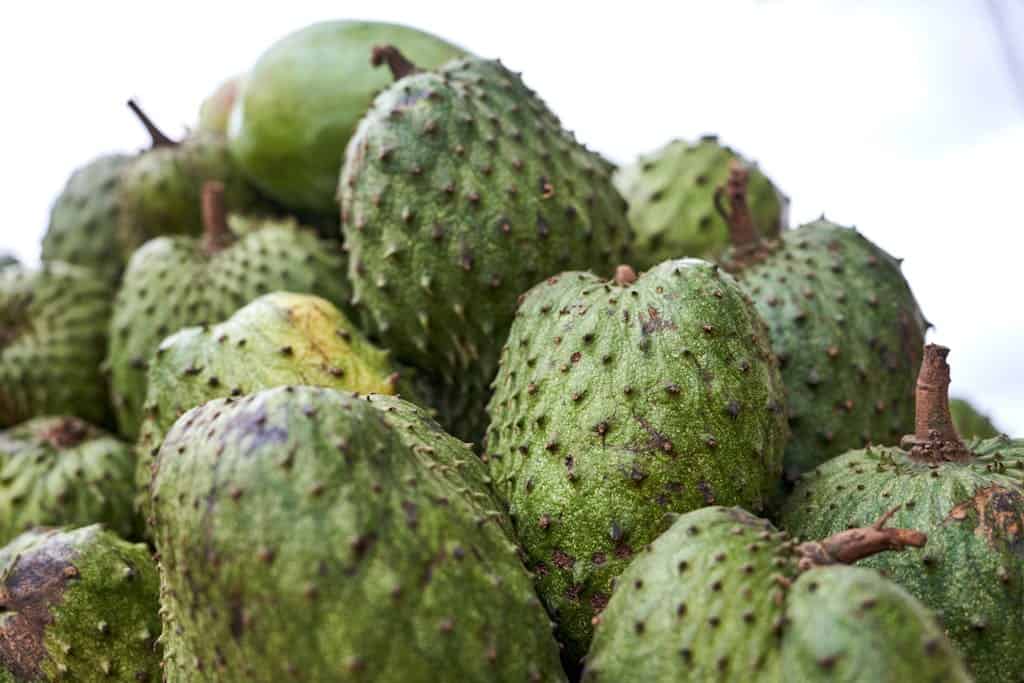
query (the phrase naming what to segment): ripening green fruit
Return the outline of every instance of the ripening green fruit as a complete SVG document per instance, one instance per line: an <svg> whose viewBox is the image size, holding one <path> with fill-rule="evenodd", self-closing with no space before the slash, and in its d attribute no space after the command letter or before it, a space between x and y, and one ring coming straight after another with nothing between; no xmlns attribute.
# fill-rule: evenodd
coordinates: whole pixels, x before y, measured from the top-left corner
<svg viewBox="0 0 1024 683"><path fill-rule="evenodd" d="M989 417L976 409L968 400L959 398L951 398L949 402L951 415L955 429L960 436L965 439L978 438L991 438L999 435L1001 431L993 423Z"/></svg>
<svg viewBox="0 0 1024 683"><path fill-rule="evenodd" d="M223 136L227 135L229 120L240 90L244 81L244 75L236 75L223 81L201 104L198 117L197 130L201 133Z"/></svg>

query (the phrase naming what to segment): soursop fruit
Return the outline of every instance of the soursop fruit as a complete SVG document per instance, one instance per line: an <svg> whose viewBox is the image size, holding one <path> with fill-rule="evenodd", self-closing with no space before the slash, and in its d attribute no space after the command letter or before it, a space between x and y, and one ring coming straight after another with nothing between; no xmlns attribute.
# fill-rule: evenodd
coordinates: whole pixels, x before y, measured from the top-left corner
<svg viewBox="0 0 1024 683"><path fill-rule="evenodd" d="M842 681L850 683L967 683L971 680L957 652L935 622L934 616L910 595L875 572L844 565L875 552L917 546L926 541L925 535L912 530L885 528L886 516L868 528L849 530L818 542L797 545L766 521L739 509L715 506L684 514L621 575L606 610L601 614L582 680L589 682L606 681L773 683ZM882 553L897 558L911 553Z"/></svg>
<svg viewBox="0 0 1024 683"><path fill-rule="evenodd" d="M629 220L635 232L633 250L635 265L644 271L665 260L687 257L717 259L729 245L729 230L725 220L715 212L715 191L728 179L730 163L746 160L734 150L720 143L716 135L703 136L695 143L676 140L618 170L612 178L629 205ZM761 170L751 167L747 200L757 226L765 237L775 237L788 226L788 200Z"/></svg>
<svg viewBox="0 0 1024 683"><path fill-rule="evenodd" d="M517 296L543 278L566 269L592 269L610 275L615 264L620 263L630 235L623 201L611 182L607 162L580 145L521 79L498 62L472 58L455 60L436 71L420 71L391 46L374 50L374 63L388 63L397 81L377 98L349 143L340 183L343 227L356 302L365 308L376 333L398 357L434 375L440 391L468 395L467 403L486 403L487 387L497 368L500 344L513 320ZM461 437L476 440L485 427L462 415L441 415L443 424Z"/></svg>
<svg viewBox="0 0 1024 683"><path fill-rule="evenodd" d="M131 537L137 528L133 507L134 491L134 456L131 446L74 416L37 417L0 433L0 544L6 543L23 531L36 526L79 526L100 523L122 536Z"/></svg>
<svg viewBox="0 0 1024 683"><path fill-rule="evenodd" d="M841 453L871 443L895 443L913 425L913 388L927 324L900 269L900 262L855 230L821 219L783 233L776 241L759 239L746 198L747 168L735 164L726 191L732 211L729 215L733 246L724 256L724 266L733 273L753 299L770 330L773 349L780 361L788 399L788 412L792 436L786 449L785 470L788 480Z"/></svg>
<svg viewBox="0 0 1024 683"><path fill-rule="evenodd" d="M517 548L490 518L458 472L404 441L393 415L354 395L323 387L279 387L241 398L218 399L186 413L169 432L154 467L152 502L163 583L164 641L167 653L193 660L164 662L169 671L189 670L193 681L357 680L402 681L564 681L550 625L517 554Z"/></svg>
<svg viewBox="0 0 1024 683"><path fill-rule="evenodd" d="M0 270L13 266L19 265L20 263L14 255L5 251L0 251Z"/></svg>
<svg viewBox="0 0 1024 683"><path fill-rule="evenodd" d="M230 117L244 80L244 75L237 75L223 81L201 104L196 129L201 133L223 136L227 135Z"/></svg>
<svg viewBox="0 0 1024 683"><path fill-rule="evenodd" d="M422 66L432 68L463 54L463 50L431 34L396 24L360 21L332 21L312 24L281 39L264 53L250 71L233 111L229 131L231 152L244 171L259 188L292 210L337 215L336 185L347 142L378 92L390 85L387 75L371 68L368 61L371 50L377 44L395 43Z"/></svg>
<svg viewBox="0 0 1024 683"><path fill-rule="evenodd" d="M0 624L0 681L74 681L82 683L160 681L160 656L156 642L160 632L158 571L145 545L127 543L97 524L72 530L38 529L24 533L0 550L0 603L4 609Z"/></svg>
<svg viewBox="0 0 1024 683"><path fill-rule="evenodd" d="M548 279L524 295L505 347L488 410L492 420L485 446L497 492L507 503L541 595L556 620L571 660L584 655L592 633L591 621L607 602L614 579L636 553L668 527L670 515L717 503L763 510L780 477L786 429L783 387L762 320L738 284L715 265L691 259L664 262L637 279L630 268L621 266L615 280L609 282L589 273L569 272Z"/></svg>
<svg viewBox="0 0 1024 683"><path fill-rule="evenodd" d="M36 270L14 267L0 269L0 428L14 425L40 415L69 414L102 425L108 422L110 415L107 387L100 369L106 347L112 285L92 271L60 262L49 262Z"/></svg>
<svg viewBox="0 0 1024 683"><path fill-rule="evenodd" d="M997 436L1002 432L993 423L989 417L976 409L968 400L960 398L951 398L949 402L950 412L956 432L963 438L969 439L977 437L983 439Z"/></svg>
<svg viewBox="0 0 1024 683"><path fill-rule="evenodd" d="M902 447L875 446L849 452L822 465L804 476L788 500L779 521L791 533L814 538L870 518L883 508L902 504L895 522L925 531L931 540L923 552L873 557L863 564L884 572L938 614L948 634L959 646L978 683L1024 680L1024 653L1019 646L1024 636L1024 563L1020 560L1024 541L1024 441L1002 436L961 442L951 423L947 395L950 378L946 347L928 345L917 383L916 433L903 439Z"/></svg>
<svg viewBox="0 0 1024 683"><path fill-rule="evenodd" d="M113 282L117 281L123 269L126 258L119 242L120 204L119 198L121 173L133 162L134 157L122 154L110 154L99 157L74 172L51 208L49 225L42 241L42 260L47 261L59 260L91 268Z"/></svg>
<svg viewBox="0 0 1024 683"><path fill-rule="evenodd" d="M224 215L217 183L209 183L206 190L205 234L202 239L181 236L155 238L135 253L129 263L114 305L109 356L113 397L121 433L135 440L142 419L150 357L165 337L185 327L217 323L259 296L275 291L317 294L340 306L350 299L345 272L345 260L339 244L320 240L314 233L289 220L271 220L230 230Z"/></svg>

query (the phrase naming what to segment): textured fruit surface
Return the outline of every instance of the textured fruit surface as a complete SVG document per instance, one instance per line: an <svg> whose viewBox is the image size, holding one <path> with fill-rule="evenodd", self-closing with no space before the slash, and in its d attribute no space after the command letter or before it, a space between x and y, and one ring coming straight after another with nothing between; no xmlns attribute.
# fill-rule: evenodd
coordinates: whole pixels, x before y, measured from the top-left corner
<svg viewBox="0 0 1024 683"><path fill-rule="evenodd" d="M791 479L836 455L868 443L893 444L913 429L914 381L921 361L925 322L897 261L857 232L822 219L784 233L777 243L766 243L753 262L729 264L770 327L773 350L779 358L788 397L788 411L792 436L786 449L786 475Z"/></svg>
<svg viewBox="0 0 1024 683"><path fill-rule="evenodd" d="M120 175L133 162L133 156L113 154L97 158L74 172L51 209L50 222L42 242L42 260L47 261L62 261L88 267L113 281L119 278L126 259L118 241L120 208L119 203Z"/></svg>
<svg viewBox="0 0 1024 683"><path fill-rule="evenodd" d="M244 75L237 75L223 81L201 104L198 117L197 130L204 133L222 136L227 136L230 117L244 79Z"/></svg>
<svg viewBox="0 0 1024 683"><path fill-rule="evenodd" d="M185 327L216 324L259 296L276 291L317 294L338 305L343 305L349 298L343 255L338 244L319 240L315 235L292 222L277 221L247 230L232 244L218 251L208 251L199 240L183 237L154 239L137 251L130 261L114 305L109 359L115 408L121 432L133 439L137 436L146 395L147 371L153 353L165 337Z"/></svg>
<svg viewBox="0 0 1024 683"><path fill-rule="evenodd" d="M337 212L337 181L347 142L377 93L389 86L391 77L369 64L373 46L388 43L398 45L408 57L424 68L433 68L464 53L461 49L427 33L397 24L357 21L332 21L314 24L284 37L263 54L251 70L233 112L229 133L232 152L245 172L262 190L290 208L328 214Z"/></svg>
<svg viewBox="0 0 1024 683"><path fill-rule="evenodd" d="M988 439L997 436L1001 433L988 416L980 412L966 399L952 398L949 402L950 409L955 427L960 436L965 439L976 438Z"/></svg>
<svg viewBox="0 0 1024 683"><path fill-rule="evenodd" d="M388 415L361 397L324 388L285 386L238 399L219 399L185 414L168 434L155 467L152 501L165 590L162 607L173 623L163 632L170 652L192 652L194 680L279 680L486 681L564 681L551 628L513 545L497 524L479 516L480 503L454 468L442 467L404 442Z"/></svg>
<svg viewBox="0 0 1024 683"><path fill-rule="evenodd" d="M805 537L819 537L874 518L884 509L902 505L892 524L923 530L930 537L926 549L898 554L883 554L864 560L862 565L883 571L938 614L951 638L958 643L978 681L1017 681L1024 670L1024 655L1019 646L1024 634L1024 484L1024 441L1000 437L966 443L977 458L967 463L918 463L897 447L872 447L847 453L804 475L787 502L779 521L788 532Z"/></svg>
<svg viewBox="0 0 1024 683"><path fill-rule="evenodd" d="M159 681L160 677L160 655L155 643L160 632L158 571L145 545L127 543L97 524L73 530L43 529L26 532L0 550L0 590L4 611L0 619L0 682L44 681L115 682Z"/></svg>
<svg viewBox="0 0 1024 683"><path fill-rule="evenodd" d="M720 143L716 136L705 136L695 143L676 140L618 170L613 180L629 204L629 220L635 232L632 258L639 269L646 270L665 260L687 257L716 258L729 246L729 232L725 221L715 210L714 195L716 188L727 180L730 161L743 158L732 149ZM787 200L765 175L754 167L749 182L747 200L762 237L774 237L787 227Z"/></svg>
<svg viewBox="0 0 1024 683"><path fill-rule="evenodd" d="M782 384L762 323L749 299L731 277L707 262L692 259L664 262L626 287L588 273L570 272L551 278L526 293L506 345L489 410L492 419L485 446L498 493L506 500L542 595L559 625L563 641L575 657L584 655L591 633L591 620L609 598L613 579L626 567L631 557L671 524L670 515L717 503L763 508L780 475L786 430Z"/></svg>
<svg viewBox="0 0 1024 683"><path fill-rule="evenodd" d="M449 391L467 393L471 402L486 402L487 386L496 371L501 343L513 319L517 297L541 279L567 269L592 269L607 276L622 258L629 235L624 203L611 183L607 162L582 147L518 76L497 62L464 58L451 62L435 72L418 72L400 79L377 98L350 142L340 184L343 229L350 254L350 274L358 303L365 307L377 334L401 358L434 374ZM463 438L478 438L481 428L474 425L458 430Z"/></svg>
<svg viewBox="0 0 1024 683"><path fill-rule="evenodd" d="M0 269L0 427L8 427L36 416L62 414L75 415L101 425L108 422L110 412L106 382L100 371L106 344L112 286L91 271L59 262L50 262L35 270L12 267Z"/></svg>
<svg viewBox="0 0 1024 683"><path fill-rule="evenodd" d="M799 555L785 534L777 532L769 523L738 508L709 507L683 515L624 571L596 630L584 676L584 681L656 681L787 682L844 681L852 683L965 682L970 680L956 652L927 610L905 592L872 571L839 565L799 570Z"/></svg>
<svg viewBox="0 0 1024 683"><path fill-rule="evenodd" d="M102 430L74 417L38 417L0 433L0 544L5 543L23 531L35 526L82 526L99 522L124 537L131 536L136 528L133 510L134 484L134 457L131 446L120 441Z"/></svg>

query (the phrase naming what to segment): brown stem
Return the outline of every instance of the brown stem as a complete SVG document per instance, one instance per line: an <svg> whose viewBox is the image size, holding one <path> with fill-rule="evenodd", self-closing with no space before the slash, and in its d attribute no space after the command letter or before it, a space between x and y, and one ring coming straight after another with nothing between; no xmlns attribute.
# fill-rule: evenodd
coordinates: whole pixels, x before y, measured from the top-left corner
<svg viewBox="0 0 1024 683"><path fill-rule="evenodd" d="M207 254L213 254L219 252L232 242L232 237L228 226L224 195L224 185L219 181L208 181L203 184L201 198L202 217L204 230L203 241L203 247Z"/></svg>
<svg viewBox="0 0 1024 683"><path fill-rule="evenodd" d="M172 139L162 132L141 108L136 101L129 99L127 105L140 121L151 137L151 146L154 148L172 146L176 146L180 143Z"/></svg>
<svg viewBox="0 0 1024 683"><path fill-rule="evenodd" d="M633 284L637 279L637 274L631 266L625 264L617 266L614 278L615 283L621 286L627 286Z"/></svg>
<svg viewBox="0 0 1024 683"><path fill-rule="evenodd" d="M733 159L729 166L729 176L725 185L716 190L714 199L716 209L728 225L731 243L738 251L755 247L760 243L759 234L747 203L747 187L749 179L749 168L738 159ZM724 198L728 199L729 207L724 206Z"/></svg>
<svg viewBox="0 0 1024 683"><path fill-rule="evenodd" d="M883 514L872 526L845 530L822 540L803 543L795 549L802 557L798 567L803 571L814 567L836 564L849 564L887 550L901 551L908 547L923 547L927 541L927 535L922 532L910 529L886 528L885 525L900 507L900 505Z"/></svg>
<svg viewBox="0 0 1024 683"><path fill-rule="evenodd" d="M954 427L949 407L948 392L950 381L950 368L946 360L950 350L946 347L928 343L925 348L916 386L915 434L904 437L900 445L910 452L911 459L922 462L935 463L950 461L963 462L971 460L973 456L964 445Z"/></svg>
<svg viewBox="0 0 1024 683"><path fill-rule="evenodd" d="M411 62L395 47L391 45L378 45L373 47L371 57L371 65L376 67L386 63L396 81L410 74L421 71L416 65Z"/></svg>

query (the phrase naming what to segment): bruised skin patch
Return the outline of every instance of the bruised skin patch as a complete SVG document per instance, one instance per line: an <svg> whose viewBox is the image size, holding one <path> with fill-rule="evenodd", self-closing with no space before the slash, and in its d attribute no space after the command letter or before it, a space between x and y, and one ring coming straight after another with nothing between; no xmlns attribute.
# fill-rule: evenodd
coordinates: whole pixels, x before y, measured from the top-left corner
<svg viewBox="0 0 1024 683"><path fill-rule="evenodd" d="M19 680L36 680L42 677L41 665L46 655L44 639L45 630L53 621L52 606L60 602L68 582L78 577L78 571L71 562L74 552L71 546L49 539L15 560L0 586L0 663Z"/></svg>
<svg viewBox="0 0 1024 683"><path fill-rule="evenodd" d="M1005 543L1016 554L1024 558L1024 497L1018 492L998 486L992 486L978 489L971 499L957 505L949 513L948 520L963 521L974 515L978 521L974 533L988 542L990 546L996 547L998 543Z"/></svg>

